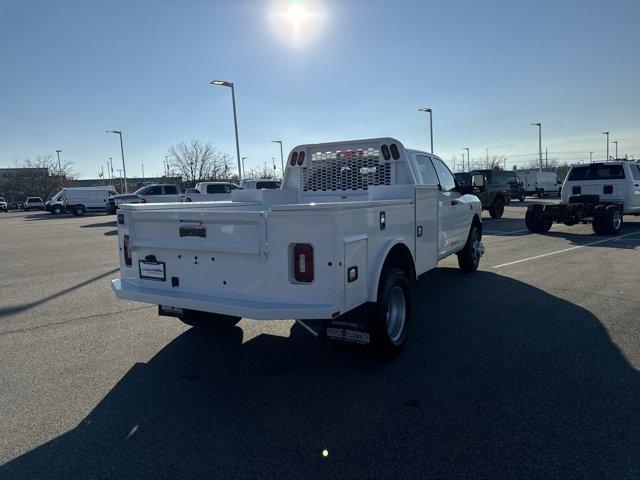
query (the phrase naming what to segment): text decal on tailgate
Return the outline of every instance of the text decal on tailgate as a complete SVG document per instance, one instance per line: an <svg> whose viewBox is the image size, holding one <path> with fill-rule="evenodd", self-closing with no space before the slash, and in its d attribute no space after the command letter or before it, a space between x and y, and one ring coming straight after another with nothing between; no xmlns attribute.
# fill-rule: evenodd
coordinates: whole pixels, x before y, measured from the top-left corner
<svg viewBox="0 0 640 480"><path fill-rule="evenodd" d="M192 225L181 225L179 228L179 233L180 237L197 237L206 238L206 229L205 225L201 224L196 224Z"/></svg>

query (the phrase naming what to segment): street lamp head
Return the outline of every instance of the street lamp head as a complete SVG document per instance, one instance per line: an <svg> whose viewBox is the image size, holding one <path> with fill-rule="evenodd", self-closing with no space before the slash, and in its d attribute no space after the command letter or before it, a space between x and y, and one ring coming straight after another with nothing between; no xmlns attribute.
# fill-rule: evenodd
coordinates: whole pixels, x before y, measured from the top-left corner
<svg viewBox="0 0 640 480"><path fill-rule="evenodd" d="M121 131L115 130L107 130L106 133L122 134L121 133Z"/></svg>
<svg viewBox="0 0 640 480"><path fill-rule="evenodd" d="M424 108L420 108L419 111L424 112L430 112L428 113L432 112L432 109L431 108L423 107Z"/></svg>
<svg viewBox="0 0 640 480"><path fill-rule="evenodd" d="M213 85L230 87L234 84L231 82L230 82L222 80L214 80L209 83Z"/></svg>
<svg viewBox="0 0 640 480"><path fill-rule="evenodd" d="M271 143L275 143L282 144L282 140L272 140Z"/></svg>
<svg viewBox="0 0 640 480"><path fill-rule="evenodd" d="M56 150L56 154L57 152L58 154L62 152L62 150Z"/></svg>
<svg viewBox="0 0 640 480"><path fill-rule="evenodd" d="M603 131L602 134L607 135L609 135L610 132L608 131Z"/></svg>
<svg viewBox="0 0 640 480"><path fill-rule="evenodd" d="M539 123L531 123L532 126L537 126L541 127L541 123L537 122Z"/></svg>

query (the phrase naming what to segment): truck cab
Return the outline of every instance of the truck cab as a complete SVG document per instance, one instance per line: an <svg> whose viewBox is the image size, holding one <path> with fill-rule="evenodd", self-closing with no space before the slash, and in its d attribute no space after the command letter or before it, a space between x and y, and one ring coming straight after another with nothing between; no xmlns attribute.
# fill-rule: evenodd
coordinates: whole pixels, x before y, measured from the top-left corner
<svg viewBox="0 0 640 480"><path fill-rule="evenodd" d="M117 297L158 305L160 314L174 316L193 326L214 328L235 325L242 316L260 320L295 319L311 330L337 340L372 345L389 357L399 353L405 344L411 319L411 282L449 255L456 254L462 272L475 272L484 249L482 242L481 203L470 191L481 186L484 178L477 174L469 187L460 186L446 164L434 154L407 149L394 138L378 138L353 141L300 145L290 151L281 189L234 189L228 201L163 204L123 204L118 214L120 276L111 283Z"/></svg>

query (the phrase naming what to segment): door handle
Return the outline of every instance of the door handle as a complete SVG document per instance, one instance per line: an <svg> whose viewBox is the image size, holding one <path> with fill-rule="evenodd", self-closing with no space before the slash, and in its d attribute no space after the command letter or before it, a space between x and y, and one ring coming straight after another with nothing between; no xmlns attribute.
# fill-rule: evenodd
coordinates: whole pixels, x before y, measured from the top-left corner
<svg viewBox="0 0 640 480"><path fill-rule="evenodd" d="M452 200L451 203L451 205L457 205L458 203L458 201L456 200Z"/></svg>

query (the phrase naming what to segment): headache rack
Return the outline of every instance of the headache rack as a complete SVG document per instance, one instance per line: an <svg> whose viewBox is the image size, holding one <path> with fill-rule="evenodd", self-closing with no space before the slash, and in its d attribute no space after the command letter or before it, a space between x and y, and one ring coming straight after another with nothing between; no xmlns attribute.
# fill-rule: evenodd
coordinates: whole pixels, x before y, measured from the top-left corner
<svg viewBox="0 0 640 480"><path fill-rule="evenodd" d="M391 185L391 159L385 159L378 148L370 147L370 148L350 150L342 150L312 153L311 160L302 169L302 191L307 192L354 191L366 191L370 186Z"/></svg>

